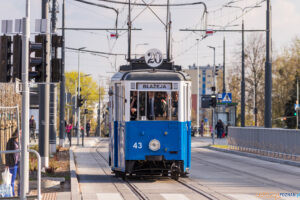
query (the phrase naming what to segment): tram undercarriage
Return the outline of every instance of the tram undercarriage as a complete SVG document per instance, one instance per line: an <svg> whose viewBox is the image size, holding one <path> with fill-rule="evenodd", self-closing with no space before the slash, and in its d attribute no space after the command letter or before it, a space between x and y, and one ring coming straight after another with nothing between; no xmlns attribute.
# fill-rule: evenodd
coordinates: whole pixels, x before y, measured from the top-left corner
<svg viewBox="0 0 300 200"><path fill-rule="evenodd" d="M114 171L115 175L118 177L126 178L126 175L134 176L138 177L153 176L161 176L166 177L171 176L172 179L178 180L179 177L186 177L188 173L184 171L183 165L183 161L173 160L165 160L164 161L163 156L152 156L147 158L147 160L136 160L126 161L126 172Z"/></svg>

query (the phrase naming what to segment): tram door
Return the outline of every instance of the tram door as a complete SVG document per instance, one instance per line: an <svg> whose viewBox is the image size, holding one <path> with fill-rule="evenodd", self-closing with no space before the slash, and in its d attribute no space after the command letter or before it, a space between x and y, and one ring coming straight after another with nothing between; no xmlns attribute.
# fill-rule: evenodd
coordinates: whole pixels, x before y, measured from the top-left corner
<svg viewBox="0 0 300 200"><path fill-rule="evenodd" d="M115 130L115 150L115 158L114 162L116 168L125 168L125 136L124 138L125 124L124 119L125 115L124 110L125 112L125 101L124 103L125 96L124 87L119 83L115 85L116 90L115 95L115 107L116 105L115 113L116 119Z"/></svg>

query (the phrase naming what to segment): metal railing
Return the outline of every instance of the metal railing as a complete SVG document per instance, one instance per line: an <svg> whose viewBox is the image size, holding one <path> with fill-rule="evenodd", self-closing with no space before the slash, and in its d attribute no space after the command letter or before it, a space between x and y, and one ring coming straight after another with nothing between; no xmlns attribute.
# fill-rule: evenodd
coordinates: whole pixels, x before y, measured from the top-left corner
<svg viewBox="0 0 300 200"><path fill-rule="evenodd" d="M36 155L38 164L37 175L37 199L40 200L42 199L41 192L41 158L38 152L34 150L30 149L28 149L29 154L30 153L34 153ZM6 154L21 153L21 150L10 150L6 151L0 151L0 154ZM32 198L32 196L28 196L28 198ZM13 197L9 199L14 199ZM0 198L0 199L4 199L2 198ZM20 172L23 173L25 172ZM6 199L8 198L3 198Z"/></svg>
<svg viewBox="0 0 300 200"><path fill-rule="evenodd" d="M300 131L298 130L287 129L271 128L244 127L229 127L228 132L228 145L233 148L242 149L248 149L252 151L256 151L281 155L288 155L294 157L300 157Z"/></svg>

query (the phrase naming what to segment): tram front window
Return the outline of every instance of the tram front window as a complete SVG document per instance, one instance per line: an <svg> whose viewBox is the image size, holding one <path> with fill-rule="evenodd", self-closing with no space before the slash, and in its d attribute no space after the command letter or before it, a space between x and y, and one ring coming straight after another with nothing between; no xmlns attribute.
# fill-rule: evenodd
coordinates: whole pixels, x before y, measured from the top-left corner
<svg viewBox="0 0 300 200"><path fill-rule="evenodd" d="M139 92L135 91L131 91L130 102L130 120L155 120L159 121L174 120L178 120L178 92L159 92L151 91L147 92L141 91Z"/></svg>

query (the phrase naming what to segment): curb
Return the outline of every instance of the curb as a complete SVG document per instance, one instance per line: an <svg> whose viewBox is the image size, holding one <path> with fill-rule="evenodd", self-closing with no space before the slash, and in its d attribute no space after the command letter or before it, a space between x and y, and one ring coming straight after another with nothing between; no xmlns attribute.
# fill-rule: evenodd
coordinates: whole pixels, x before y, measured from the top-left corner
<svg viewBox="0 0 300 200"><path fill-rule="evenodd" d="M300 162L290 161L291 160L286 160L275 158L259 155L249 153L245 152L233 151L235 150L222 149L214 147L208 146L210 147L205 147L211 150L213 150L221 152L234 154L242 156L254 158L266 161L282 164L288 165L296 167L300 167Z"/></svg>
<svg viewBox="0 0 300 200"><path fill-rule="evenodd" d="M69 151L70 159L70 168L71 184L71 200L81 200L81 195L79 187L79 185L76 172L76 167L75 163L74 156L72 148L71 147Z"/></svg>

